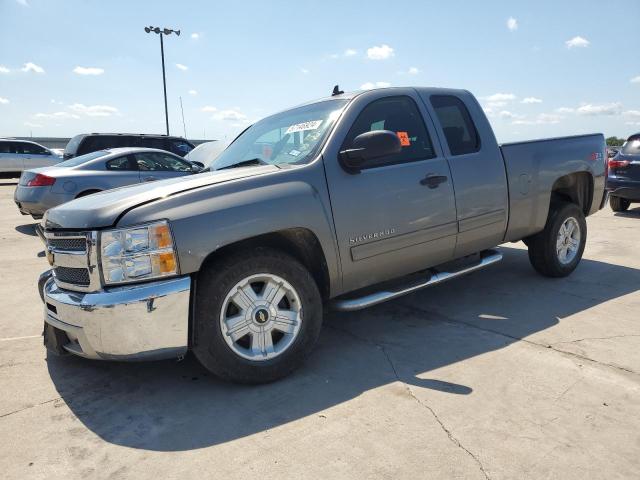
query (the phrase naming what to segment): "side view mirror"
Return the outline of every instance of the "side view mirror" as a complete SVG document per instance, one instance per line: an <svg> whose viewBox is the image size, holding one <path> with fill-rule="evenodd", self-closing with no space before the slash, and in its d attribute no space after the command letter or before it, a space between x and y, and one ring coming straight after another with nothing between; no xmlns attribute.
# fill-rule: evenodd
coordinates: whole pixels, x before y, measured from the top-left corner
<svg viewBox="0 0 640 480"><path fill-rule="evenodd" d="M357 136L354 140L350 148L340 152L339 157L342 166L350 173L359 173L364 166L371 160L400 153L402 148L400 140L396 133L388 130L378 130L363 133Z"/></svg>
<svg viewBox="0 0 640 480"><path fill-rule="evenodd" d="M192 166L192 171L194 172L198 172L202 171L205 167L205 166L203 163L195 161L193 161L191 162Z"/></svg>

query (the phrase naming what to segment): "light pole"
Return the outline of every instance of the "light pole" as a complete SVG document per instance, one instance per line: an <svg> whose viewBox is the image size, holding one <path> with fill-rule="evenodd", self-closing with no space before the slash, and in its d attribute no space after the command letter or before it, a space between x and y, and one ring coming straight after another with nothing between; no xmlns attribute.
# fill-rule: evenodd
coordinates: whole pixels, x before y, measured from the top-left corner
<svg viewBox="0 0 640 480"><path fill-rule="evenodd" d="M180 34L180 30L175 30L166 28L162 29L158 27L149 26L144 28L146 33L155 33L160 35L161 56L162 62L163 85L164 93L165 116L166 124L166 134L169 135L169 129L168 112L167 103L166 82L165 67L164 56L163 39L163 35L169 35L174 32L178 37Z"/></svg>

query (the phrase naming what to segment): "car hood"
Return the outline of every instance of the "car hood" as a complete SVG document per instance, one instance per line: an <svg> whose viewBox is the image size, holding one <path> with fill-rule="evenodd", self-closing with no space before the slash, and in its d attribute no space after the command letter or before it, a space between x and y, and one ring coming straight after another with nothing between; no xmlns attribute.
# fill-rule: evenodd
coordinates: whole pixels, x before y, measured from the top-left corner
<svg viewBox="0 0 640 480"><path fill-rule="evenodd" d="M210 172L172 179L123 187L98 193L77 199L54 208L47 211L42 221L43 226L47 229L55 228L84 230L89 229L96 229L114 226L119 217L137 206L186 191L214 186L223 183L278 171L279 167L268 165L263 166L247 167Z"/></svg>

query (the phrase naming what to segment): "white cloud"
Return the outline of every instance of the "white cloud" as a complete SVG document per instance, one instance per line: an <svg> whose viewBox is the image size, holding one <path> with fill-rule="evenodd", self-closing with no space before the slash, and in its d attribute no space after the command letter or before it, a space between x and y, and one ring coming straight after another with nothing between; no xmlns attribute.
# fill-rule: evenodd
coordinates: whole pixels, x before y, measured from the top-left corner
<svg viewBox="0 0 640 480"><path fill-rule="evenodd" d="M615 115L621 113L622 107L622 103L610 103L606 104L602 104L598 105L588 104L583 105L577 108L576 112L580 115L590 116L605 115Z"/></svg>
<svg viewBox="0 0 640 480"><path fill-rule="evenodd" d="M248 118L246 115L236 110L229 109L227 110L222 110L215 114L212 118L216 120L233 121L244 121Z"/></svg>
<svg viewBox="0 0 640 480"><path fill-rule="evenodd" d="M310 73L310 71L308 69L304 68L300 68L300 72L306 75Z"/></svg>
<svg viewBox="0 0 640 480"><path fill-rule="evenodd" d="M638 110L627 110L622 113L623 116L632 117L640 117L640 111Z"/></svg>
<svg viewBox="0 0 640 480"><path fill-rule="evenodd" d="M188 69L188 67L182 64L178 63L176 63L175 66L179 69L183 71L189 70Z"/></svg>
<svg viewBox="0 0 640 480"><path fill-rule="evenodd" d="M7 104L11 102L6 98L0 97L0 104Z"/></svg>
<svg viewBox="0 0 640 480"><path fill-rule="evenodd" d="M201 108L202 113L203 112L215 112L219 110L216 107L212 106L205 106Z"/></svg>
<svg viewBox="0 0 640 480"><path fill-rule="evenodd" d="M94 105L88 106L78 103L69 106L69 109L79 114L88 116L97 117L104 117L114 115L119 113L118 109L114 107L106 105Z"/></svg>
<svg viewBox="0 0 640 480"><path fill-rule="evenodd" d="M571 39L565 42L566 46L570 49L576 47L585 47L589 46L590 42L586 39L580 36L576 36Z"/></svg>
<svg viewBox="0 0 640 480"><path fill-rule="evenodd" d="M31 62L26 62L28 63L25 63L21 70L24 72L32 72L40 74L45 72L43 68Z"/></svg>
<svg viewBox="0 0 640 480"><path fill-rule="evenodd" d="M358 53L357 50L351 48L347 48L343 53L344 56L347 57L354 56Z"/></svg>
<svg viewBox="0 0 640 480"><path fill-rule="evenodd" d="M386 44L383 44L379 46L374 46L368 49L367 50L367 57L372 60L383 60L388 59L394 56L394 49Z"/></svg>
<svg viewBox="0 0 640 480"><path fill-rule="evenodd" d="M198 94L197 90L193 89L189 90L188 93L189 95L193 95L194 96Z"/></svg>
<svg viewBox="0 0 640 480"><path fill-rule="evenodd" d="M74 73L81 75L101 75L104 73L104 69L96 67L88 67L76 66L73 70Z"/></svg>
<svg viewBox="0 0 640 480"><path fill-rule="evenodd" d="M516 99L517 98L515 94L509 93L498 93L485 97L483 97L483 99L489 102L501 102L512 101Z"/></svg>
<svg viewBox="0 0 640 480"><path fill-rule="evenodd" d="M505 101L497 101L495 102L488 102L486 105L486 107L492 110L493 110L504 107L509 103Z"/></svg>
<svg viewBox="0 0 640 480"><path fill-rule="evenodd" d="M195 32L191 34L191 38L195 40L199 39L200 38L200 34Z"/></svg>
<svg viewBox="0 0 640 480"><path fill-rule="evenodd" d="M53 113L37 113L33 116L36 118L49 119L79 119L80 117L79 115L70 113L65 111L61 111Z"/></svg>
<svg viewBox="0 0 640 480"><path fill-rule="evenodd" d="M29 7L31 5L29 5L27 0L16 0L17 3L25 7Z"/></svg>
<svg viewBox="0 0 640 480"><path fill-rule="evenodd" d="M535 119L529 120L522 118L514 120L511 124L518 125L535 125L552 124L556 124L560 122L563 117L559 116L561 115L543 113L538 115Z"/></svg>
<svg viewBox="0 0 640 480"><path fill-rule="evenodd" d="M417 75L419 73L419 69L416 67L410 67L407 72L408 74L413 75Z"/></svg>
<svg viewBox="0 0 640 480"><path fill-rule="evenodd" d="M33 128L42 128L43 126L43 125L27 121L25 123L24 121L24 126L30 127Z"/></svg>
<svg viewBox="0 0 640 480"><path fill-rule="evenodd" d="M507 27L510 31L514 31L518 29L518 23L516 18L510 17L507 21L506 23Z"/></svg>
<svg viewBox="0 0 640 480"><path fill-rule="evenodd" d="M572 113L576 110L574 108L566 107L562 107L555 109L555 112L562 114Z"/></svg>
<svg viewBox="0 0 640 480"><path fill-rule="evenodd" d="M625 125L636 126L640 126L640 122L635 122L629 121L631 122L625 122Z"/></svg>
<svg viewBox="0 0 640 480"><path fill-rule="evenodd" d="M526 104L535 104L542 103L542 99L540 99L536 97L525 97L521 102L521 103Z"/></svg>
<svg viewBox="0 0 640 480"><path fill-rule="evenodd" d="M5 65L0 65L0 74L6 74L10 73L10 69L4 66Z"/></svg>
<svg viewBox="0 0 640 480"><path fill-rule="evenodd" d="M379 82L367 82L361 85L360 88L362 90L367 90L375 88L383 88L390 87L392 83L381 81L377 81Z"/></svg>
<svg viewBox="0 0 640 480"><path fill-rule="evenodd" d="M515 114L509 111L503 110L498 113L498 117L508 119L513 119L524 118L524 116Z"/></svg>
<svg viewBox="0 0 640 480"><path fill-rule="evenodd" d="M640 76L637 76L630 79L630 83L639 83L640 85ZM2 72L1 67L0 68L0 72L4 73L6 72Z"/></svg>

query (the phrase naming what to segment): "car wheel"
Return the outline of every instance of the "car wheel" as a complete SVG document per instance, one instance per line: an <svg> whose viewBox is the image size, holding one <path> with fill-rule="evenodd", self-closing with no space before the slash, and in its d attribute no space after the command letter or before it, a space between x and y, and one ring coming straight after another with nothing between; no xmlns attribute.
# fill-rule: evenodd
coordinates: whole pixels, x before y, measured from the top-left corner
<svg viewBox="0 0 640 480"><path fill-rule="evenodd" d="M586 220L582 211L576 204L564 203L552 204L544 230L529 239L528 252L530 261L535 270L542 275L550 277L565 277L574 271L581 259L585 248L587 233Z"/></svg>
<svg viewBox="0 0 640 480"><path fill-rule="evenodd" d="M628 200L620 197L614 196L610 196L609 202L611 209L615 212L622 212L626 211L629 207L631 202Z"/></svg>
<svg viewBox="0 0 640 480"><path fill-rule="evenodd" d="M317 286L308 270L294 258L277 250L257 247L254 251L237 253L210 265L200 272L197 280L194 321L195 335L194 354L205 368L223 379L240 383L267 383L285 376L298 367L317 342L322 322L322 300Z"/></svg>

